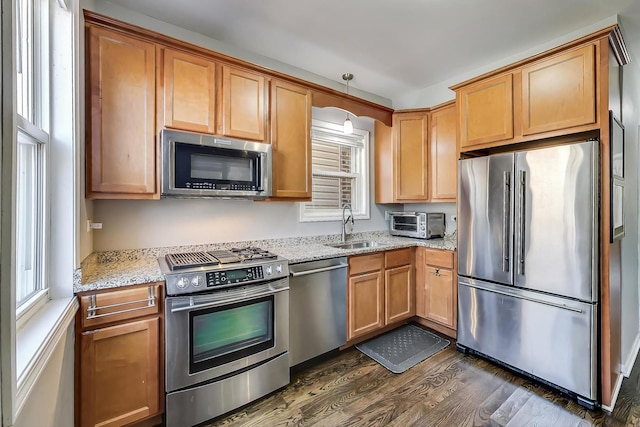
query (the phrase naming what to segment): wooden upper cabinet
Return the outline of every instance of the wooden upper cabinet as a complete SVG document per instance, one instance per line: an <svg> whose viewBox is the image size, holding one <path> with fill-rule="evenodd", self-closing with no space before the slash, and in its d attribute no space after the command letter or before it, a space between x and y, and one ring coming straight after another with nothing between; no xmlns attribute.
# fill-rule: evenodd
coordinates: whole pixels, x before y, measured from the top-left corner
<svg viewBox="0 0 640 427"><path fill-rule="evenodd" d="M569 51L535 63L522 69L522 103L523 113L522 123L524 135L546 132L595 123L596 119L596 108L595 53L595 45L591 44Z"/></svg>
<svg viewBox="0 0 640 427"><path fill-rule="evenodd" d="M159 317L153 318L86 332L80 335L81 355L80 390L82 403L79 422L82 427L105 426L122 426L157 414L160 409L160 392L161 394L159 355Z"/></svg>
<svg viewBox="0 0 640 427"><path fill-rule="evenodd" d="M380 121L376 120L374 124L374 164L375 186L375 203L395 203L394 192L394 178L393 155L393 136L392 127L386 125Z"/></svg>
<svg viewBox="0 0 640 427"><path fill-rule="evenodd" d="M457 115L455 105L453 104L445 108L432 112L431 117L430 160L429 164L431 188L430 200L435 201L455 201L457 192L457 145L456 138Z"/></svg>
<svg viewBox="0 0 640 427"><path fill-rule="evenodd" d="M420 202L428 199L427 139L428 113L402 113L394 114L393 122L394 136L394 166L395 202Z"/></svg>
<svg viewBox="0 0 640 427"><path fill-rule="evenodd" d="M259 141L264 142L266 133L265 76L253 72L239 69L224 65L222 69L222 83L221 94L222 100L221 115L218 128L218 133L225 136Z"/></svg>
<svg viewBox="0 0 640 427"><path fill-rule="evenodd" d="M87 104L87 155L86 194L88 198L157 198L155 119L155 101L156 45L110 30L89 25L87 29L87 84L86 88Z"/></svg>
<svg viewBox="0 0 640 427"><path fill-rule="evenodd" d="M160 114L159 121L164 127L212 134L216 132L215 120L216 116L216 64L202 57L170 49L164 49L161 85L159 85L159 96L161 104L157 107Z"/></svg>
<svg viewBox="0 0 640 427"><path fill-rule="evenodd" d="M513 86L513 74L506 74L501 76L482 81L462 88L457 91L457 100L460 134L460 148L504 140L512 139L514 135Z"/></svg>
<svg viewBox="0 0 640 427"><path fill-rule="evenodd" d="M312 195L311 148L310 130L311 124L311 91L303 87L275 80L271 84L271 141L273 153L273 186L272 197L277 198L290 198L310 200Z"/></svg>

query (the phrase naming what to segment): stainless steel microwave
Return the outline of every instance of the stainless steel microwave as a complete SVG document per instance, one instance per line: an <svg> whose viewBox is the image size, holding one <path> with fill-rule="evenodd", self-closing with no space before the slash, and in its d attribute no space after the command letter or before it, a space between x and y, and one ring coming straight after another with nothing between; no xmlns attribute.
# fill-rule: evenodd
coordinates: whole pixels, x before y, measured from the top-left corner
<svg viewBox="0 0 640 427"><path fill-rule="evenodd" d="M427 239L436 238L443 238L445 230L445 213L405 212L389 212L390 227L390 235Z"/></svg>
<svg viewBox="0 0 640 427"><path fill-rule="evenodd" d="M161 176L161 195L179 197L214 197L259 199L271 196L272 170L272 149L270 144L216 137L214 136L166 129L161 132L162 171Z"/></svg>

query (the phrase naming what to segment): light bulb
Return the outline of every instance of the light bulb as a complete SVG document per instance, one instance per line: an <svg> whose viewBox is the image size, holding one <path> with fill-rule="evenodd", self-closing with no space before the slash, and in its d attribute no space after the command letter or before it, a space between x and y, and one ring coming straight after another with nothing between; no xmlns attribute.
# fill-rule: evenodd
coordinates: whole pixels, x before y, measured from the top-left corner
<svg viewBox="0 0 640 427"><path fill-rule="evenodd" d="M353 132L353 125L347 114L347 117L344 123L343 128L343 132L346 134L352 134Z"/></svg>

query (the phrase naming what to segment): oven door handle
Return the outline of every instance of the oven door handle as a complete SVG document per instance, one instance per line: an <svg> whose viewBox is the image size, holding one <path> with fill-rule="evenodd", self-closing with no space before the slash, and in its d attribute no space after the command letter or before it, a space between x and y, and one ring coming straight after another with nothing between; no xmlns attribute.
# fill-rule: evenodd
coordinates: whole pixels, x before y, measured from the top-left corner
<svg viewBox="0 0 640 427"><path fill-rule="evenodd" d="M189 297L189 301L188 305L182 305L171 309L172 313L201 309L206 308L223 306L232 303L239 302L271 295L284 291L288 291L290 287L283 287L281 288L272 288L265 292L260 292L249 294L240 295L224 299L199 304L194 302L194 297Z"/></svg>

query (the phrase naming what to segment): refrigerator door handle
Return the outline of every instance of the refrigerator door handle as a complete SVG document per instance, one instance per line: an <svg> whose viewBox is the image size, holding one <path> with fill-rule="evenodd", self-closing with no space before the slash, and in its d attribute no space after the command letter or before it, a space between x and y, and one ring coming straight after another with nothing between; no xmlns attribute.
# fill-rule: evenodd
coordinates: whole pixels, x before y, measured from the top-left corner
<svg viewBox="0 0 640 427"><path fill-rule="evenodd" d="M543 300L515 293L484 287L475 283L472 286L471 284L459 283L462 285L478 289L489 292L491 292L511 297L529 301L546 305L566 310L572 311L577 313L581 313L584 311L582 309L566 305Z"/></svg>
<svg viewBox="0 0 640 427"><path fill-rule="evenodd" d="M510 258L509 247L510 235L509 237L510 206L510 185L511 187L510 178L510 172L505 171L503 175L503 187L504 191L503 198L503 224L502 261L502 269L505 273L509 271L509 264Z"/></svg>
<svg viewBox="0 0 640 427"><path fill-rule="evenodd" d="M526 172L521 170L519 173L520 177L519 181L520 191L520 203L518 215L519 228L518 251L518 275L525 275L525 220L526 198Z"/></svg>

